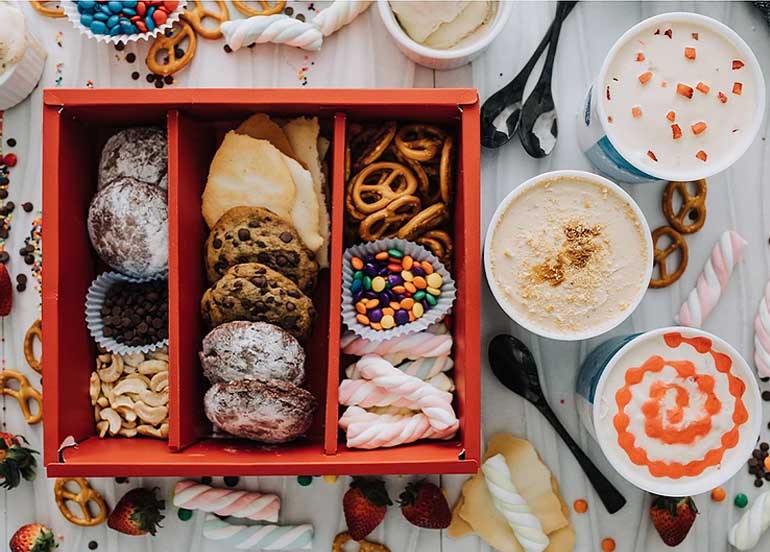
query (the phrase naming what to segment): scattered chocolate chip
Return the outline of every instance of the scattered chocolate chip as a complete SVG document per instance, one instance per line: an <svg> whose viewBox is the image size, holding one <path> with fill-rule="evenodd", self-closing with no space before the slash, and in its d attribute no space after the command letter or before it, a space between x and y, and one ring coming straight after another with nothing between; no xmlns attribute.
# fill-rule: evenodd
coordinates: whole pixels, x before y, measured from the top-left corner
<svg viewBox="0 0 770 552"><path fill-rule="evenodd" d="M11 211L12 213L16 206L14 202L10 201L8 201L4 206L6 210L10 213Z"/></svg>
<svg viewBox="0 0 770 552"><path fill-rule="evenodd" d="M34 208L33 204L30 202L26 202L22 204L22 209L26 212L31 212Z"/></svg>
<svg viewBox="0 0 770 552"><path fill-rule="evenodd" d="M239 481L239 477L235 476L226 476L228 477L224 477L224 482L226 486L230 487L234 487L238 485Z"/></svg>
<svg viewBox="0 0 770 552"><path fill-rule="evenodd" d="M166 76L165 76L163 80L164 80L165 84L170 85L174 83L174 79L172 75L168 75Z"/></svg>
<svg viewBox="0 0 770 552"><path fill-rule="evenodd" d="M24 284L19 283L16 287L17 292L24 292L26 289L26 284Z"/></svg>
<svg viewBox="0 0 770 552"><path fill-rule="evenodd" d="M290 243L293 239L293 237L291 233L287 232L282 232L279 237L284 243Z"/></svg>
<svg viewBox="0 0 770 552"><path fill-rule="evenodd" d="M242 242L249 241L251 237L249 230L244 228L242 228L238 230L238 239L242 241Z"/></svg>
<svg viewBox="0 0 770 552"><path fill-rule="evenodd" d="M129 63L134 63L136 60L136 56L135 54L131 52L126 55L126 61Z"/></svg>
<svg viewBox="0 0 770 552"><path fill-rule="evenodd" d="M759 478L754 481L754 486L757 487L762 487L764 483L763 479Z"/></svg>
<svg viewBox="0 0 770 552"><path fill-rule="evenodd" d="M305 22L306 18L305 18L304 14L298 13L295 18L299 21Z"/></svg>
<svg viewBox="0 0 770 552"><path fill-rule="evenodd" d="M16 139L12 138L9 138L7 141L7 145L10 147L14 147L18 144L17 143Z"/></svg>
<svg viewBox="0 0 770 552"><path fill-rule="evenodd" d="M762 392L761 396L764 401L770 401L770 391L768 390Z"/></svg>
<svg viewBox="0 0 770 552"><path fill-rule="evenodd" d="M132 346L137 346L151 344L163 339L167 336L168 315L168 298L167 285L165 281L155 281L146 283L133 283L123 282L115 284L108 290L101 311L101 315L105 334L119 342Z"/></svg>
<svg viewBox="0 0 770 552"><path fill-rule="evenodd" d="M770 444L769 444L766 442L761 442L759 446L760 450L764 452L767 452L770 448Z"/></svg>
<svg viewBox="0 0 770 552"><path fill-rule="evenodd" d="M24 262L28 265L33 265L35 261L35 259L34 255L30 254L27 254L24 258Z"/></svg>
<svg viewBox="0 0 770 552"><path fill-rule="evenodd" d="M9 254L5 251L0 251L0 263L5 264L10 260L10 258Z"/></svg>
<svg viewBox="0 0 770 552"><path fill-rule="evenodd" d="M151 83L154 82L155 78L155 75L151 73L150 73L146 75L146 78L147 82Z"/></svg>
<svg viewBox="0 0 770 552"><path fill-rule="evenodd" d="M213 240L212 241L212 245L214 248L215 249L220 249L223 245L222 239L216 238Z"/></svg>
<svg viewBox="0 0 770 552"><path fill-rule="evenodd" d="M766 383L770 381L770 377L761 377L759 378L761 382Z"/></svg>
<svg viewBox="0 0 770 552"><path fill-rule="evenodd" d="M156 80L154 84L156 88L160 88L159 89L164 87L164 83L163 80Z"/></svg>
<svg viewBox="0 0 770 552"><path fill-rule="evenodd" d="M17 283L22 284L26 284L27 282L27 276L24 274L18 274L16 277Z"/></svg>
<svg viewBox="0 0 770 552"><path fill-rule="evenodd" d="M124 50L125 46L125 45L122 41L118 41L115 45L115 49L118 51L120 51Z"/></svg>
<svg viewBox="0 0 770 552"><path fill-rule="evenodd" d="M290 6L289 6L284 9L284 13L289 16L292 16L294 12L293 8Z"/></svg>
<svg viewBox="0 0 770 552"><path fill-rule="evenodd" d="M232 53L232 49L229 45L225 44L223 50L227 53Z"/></svg>
<svg viewBox="0 0 770 552"><path fill-rule="evenodd" d="M136 71L134 71L133 73L132 71L131 78L134 80L138 80L140 77L140 73Z"/></svg>
<svg viewBox="0 0 770 552"><path fill-rule="evenodd" d="M213 481L212 477L207 476L203 476L202 478L201 476L201 483L205 485L211 485L212 481Z"/></svg>
<svg viewBox="0 0 770 552"><path fill-rule="evenodd" d="M90 541L88 544L88 549L91 550L96 550L98 547L98 543L95 541ZM117 43L120 44L122 44L122 42ZM117 44L116 47L117 49Z"/></svg>

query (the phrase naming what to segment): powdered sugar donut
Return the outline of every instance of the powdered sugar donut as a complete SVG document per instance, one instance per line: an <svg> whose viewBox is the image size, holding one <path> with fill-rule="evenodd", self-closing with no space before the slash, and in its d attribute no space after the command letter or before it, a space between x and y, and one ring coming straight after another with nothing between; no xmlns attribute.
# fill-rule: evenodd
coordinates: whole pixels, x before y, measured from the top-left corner
<svg viewBox="0 0 770 552"><path fill-rule="evenodd" d="M122 130L111 136L103 147L99 164L98 183L99 190L121 177L130 177L149 184L158 185L162 190L167 190L167 140L165 131L159 127L136 127Z"/></svg>
<svg viewBox="0 0 770 552"><path fill-rule="evenodd" d="M299 386L305 381L305 352L297 340L290 334L278 326L262 322L232 321L221 325L212 330L203 340L200 356L204 374L211 383L215 383L248 379L274 379L287 381Z"/></svg>
<svg viewBox="0 0 770 552"><path fill-rule="evenodd" d="M125 177L115 181L98 192L91 201L88 214L88 229L92 244L101 259L113 269L126 275L139 278L148 278L158 276L166 272L168 268L168 216L165 191L156 186L141 182L133 178Z"/></svg>

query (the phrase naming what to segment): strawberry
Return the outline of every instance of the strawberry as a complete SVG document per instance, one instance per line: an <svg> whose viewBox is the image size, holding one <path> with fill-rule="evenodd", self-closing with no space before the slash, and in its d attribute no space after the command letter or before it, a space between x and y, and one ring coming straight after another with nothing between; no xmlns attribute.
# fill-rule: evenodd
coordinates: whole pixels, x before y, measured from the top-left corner
<svg viewBox="0 0 770 552"><path fill-rule="evenodd" d="M0 263L0 316L6 316L10 314L12 306L12 283L8 272L4 264Z"/></svg>
<svg viewBox="0 0 770 552"><path fill-rule="evenodd" d="M53 532L44 525L37 523L23 525L15 532L10 541L9 548L11 552L50 552L59 545L55 541Z"/></svg>
<svg viewBox="0 0 770 552"><path fill-rule="evenodd" d="M0 432L0 488L11 489L19 485L22 479L29 481L33 480L37 474L35 470L37 463L33 455L38 452L24 446L28 442L21 436L15 436L8 433Z"/></svg>
<svg viewBox="0 0 770 552"><path fill-rule="evenodd" d="M156 531L164 517L161 512L165 507L165 502L156 498L157 487L151 490L140 488L136 488L126 493L120 500L108 517L108 526L117 531L129 535L144 535L148 533L155 535Z"/></svg>
<svg viewBox="0 0 770 552"><path fill-rule="evenodd" d="M449 527L451 520L451 512L445 496L439 487L425 480L409 483L400 497L401 510L405 518L411 523L419 527L433 529L443 529Z"/></svg>
<svg viewBox="0 0 770 552"><path fill-rule="evenodd" d="M349 532L353 540L360 541L373 531L383 520L386 512L387 506L392 504L386 490L384 481L380 479L364 478L354 478L343 498L343 509Z"/></svg>
<svg viewBox="0 0 770 552"><path fill-rule="evenodd" d="M650 508L650 515L652 522L666 545L674 547L680 544L686 537L696 518L698 511L696 506L691 497L670 497L656 496L653 501Z"/></svg>

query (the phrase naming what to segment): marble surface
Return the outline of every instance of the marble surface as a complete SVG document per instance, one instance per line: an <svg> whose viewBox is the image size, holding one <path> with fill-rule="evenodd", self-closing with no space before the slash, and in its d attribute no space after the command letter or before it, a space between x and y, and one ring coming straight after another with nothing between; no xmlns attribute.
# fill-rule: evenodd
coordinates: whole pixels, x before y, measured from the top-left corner
<svg viewBox="0 0 770 552"><path fill-rule="evenodd" d="M514 6L512 19L497 41L473 64L450 72L434 72L414 65L398 52L385 32L375 8L326 41L322 50L313 54L268 44L226 56L220 42L201 41L193 64L177 77L176 86L197 87L422 87L476 86L483 100L517 73L549 24L555 6L549 2L521 2ZM591 507L585 515L571 515L577 532L576 551L598 551L603 537L615 538L618 552L666 550L648 519L648 498L617 477L578 422L573 392L575 375L581 360L601 338L581 343L560 343L530 336L506 318L484 286L482 293L482 345L499 332L512 332L530 345L540 366L544 386L558 416L630 502L620 513L610 516L605 511L572 456L536 410L508 392L493 378L483 354L481 365L483 385L483 437L502 430L530 439L559 480L567 503L586 497ZM542 160L529 159L517 144L482 154L482 224L486 224L499 201L522 180L551 169L590 169L575 140L576 111L608 48L622 32L648 15L683 9L713 16L734 28L754 49L766 75L770 75L770 30L750 3L719 2L582 2L565 24L557 58L554 88L559 115L560 140L552 156ZM765 188L770 171L765 119L759 139L735 167L709 180L708 219L704 229L690 238L690 267L679 282L664 290L651 290L630 320L612 334L618 334L668 325L694 282L715 240L725 229L734 228L749 240L746 258L704 327L729 341L749 358L753 355L752 321L770 269L770 195ZM147 46L130 46L122 53L79 36L65 20L44 19L24 4L30 27L50 53L40 88L26 102L4 114L4 138L15 137L20 161L11 174L10 199L18 205L29 200L38 208L41 202L41 91L43 87L148 87L142 62ZM83 530L66 523L52 501L52 482L42 477L11 492L0 491L0 542L6 542L19 525L36 520L49 524L63 537L61 551L87 551L89 541L97 541L99 550L114 552L187 550L191 552L222 550L201 538L202 514L184 524L170 507L164 527L155 539L125 537L102 526ZM331 485L318 478L308 487L300 487L294 478L251 478L240 481L243 487L280 492L285 502L281 517L288 522L312 521L316 527L315 551L329 550L332 537L346 526L339 506L348 478ZM727 485L728 501L715 505L706 494L695 498L701 515L680 551L717 552L727 550L726 532L741 514L730 502L737 491L756 497L751 477L742 471ZM420 530L406 523L397 508L391 508L384 523L370 537L385 543L394 551L485 551L489 548L474 537L455 541L441 532ZM13 315L2 319L1 368L20 368L37 384L40 378L25 365L20 344L25 331L38 315L38 296L31 286L24 294L16 294ZM653 229L664 221L659 205L662 184L625 187L642 207ZM17 208L8 245L11 275L27 271L17 253L34 217ZM174 480L132 480L130 486L101 478L92 482L112 505L132 485L160 486L167 497ZM25 434L36 449L41 447L42 427L28 427L6 397L0 418L6 430ZM453 501L465 477L440 478ZM391 497L396 497L408 479L394 476L387 481ZM140 62L130 65L123 59L127 52L136 52ZM757 550L770 548L770 533L761 542ZM299 11L307 10L309 2L292 2ZM764 421L770 420L770 404L764 403ZM133 70L141 72L141 81L130 80ZM763 422L763 439L770 438Z"/></svg>

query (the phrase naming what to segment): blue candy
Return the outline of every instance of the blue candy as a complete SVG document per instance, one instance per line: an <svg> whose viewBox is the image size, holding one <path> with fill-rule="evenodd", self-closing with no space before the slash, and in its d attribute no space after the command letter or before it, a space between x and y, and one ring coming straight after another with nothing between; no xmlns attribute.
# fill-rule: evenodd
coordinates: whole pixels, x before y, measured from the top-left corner
<svg viewBox="0 0 770 552"><path fill-rule="evenodd" d="M78 2L80 3L77 3L77 9L79 13L84 14L82 13L87 13L89 10L89 8L85 7L82 2Z"/></svg>
<svg viewBox="0 0 770 552"><path fill-rule="evenodd" d="M356 293L362 289L362 281L360 280L354 280L351 285L351 292L355 294Z"/></svg>
<svg viewBox="0 0 770 552"><path fill-rule="evenodd" d="M154 7L149 10L148 9L147 15L145 19L145 23L149 32L153 31L155 29L156 25L151 15L151 11L155 12L154 11Z"/></svg>
<svg viewBox="0 0 770 552"><path fill-rule="evenodd" d="M114 27L110 28L109 32L110 36L116 36L121 34L121 28L119 24L116 24Z"/></svg>
<svg viewBox="0 0 770 552"><path fill-rule="evenodd" d="M96 6L96 2L92 0L82 0L77 3L78 7L79 10L83 9L84 10L88 10L92 9Z"/></svg>
<svg viewBox="0 0 770 552"><path fill-rule="evenodd" d="M90 26L92 33L97 34L108 34L108 28L102 21L94 20Z"/></svg>
<svg viewBox="0 0 770 552"><path fill-rule="evenodd" d="M99 3L97 9L99 10L103 13L107 14L108 16L112 14L112 12L110 9L108 4L104 3Z"/></svg>
<svg viewBox="0 0 770 552"><path fill-rule="evenodd" d="M147 17L151 17L156 10L157 8L154 6L152 6L148 8L146 14Z"/></svg>
<svg viewBox="0 0 770 552"><path fill-rule="evenodd" d="M97 12L93 14L93 16L94 20L98 21L105 22L109 19L109 15L106 14L102 12Z"/></svg>
<svg viewBox="0 0 770 552"><path fill-rule="evenodd" d="M107 27L111 29L119 24L120 20L119 16L117 15L111 15L106 22Z"/></svg>
<svg viewBox="0 0 770 552"><path fill-rule="evenodd" d="M124 7L123 10L123 15L128 16L126 17L131 17L136 15L136 10L132 8Z"/></svg>
<svg viewBox="0 0 770 552"><path fill-rule="evenodd" d="M134 24L129 21L127 22L121 22L120 27L121 25L121 29L124 34L133 34L138 32L138 30Z"/></svg>
<svg viewBox="0 0 770 552"><path fill-rule="evenodd" d="M123 7L123 3L119 1L108 1L107 4L108 8L112 13L117 14L121 12Z"/></svg>
<svg viewBox="0 0 770 552"><path fill-rule="evenodd" d="M124 12L126 8L135 8L137 4L137 0L124 0L123 3Z"/></svg>
<svg viewBox="0 0 770 552"><path fill-rule="evenodd" d="M80 20L81 24L86 27L90 27L93 21L93 16L90 14L85 13L87 14L82 14Z"/></svg>

